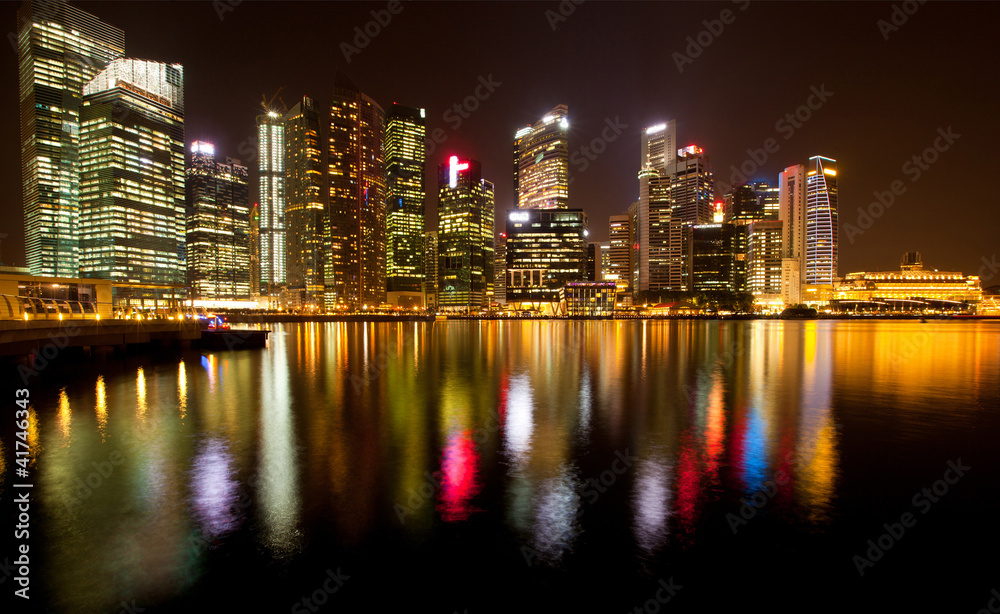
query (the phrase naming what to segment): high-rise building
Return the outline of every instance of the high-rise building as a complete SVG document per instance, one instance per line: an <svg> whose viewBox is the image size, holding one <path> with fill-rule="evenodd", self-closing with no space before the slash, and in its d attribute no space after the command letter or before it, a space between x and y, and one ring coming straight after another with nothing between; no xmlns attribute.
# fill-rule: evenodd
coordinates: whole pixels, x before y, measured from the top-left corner
<svg viewBox="0 0 1000 614"><path fill-rule="evenodd" d="M514 183L516 201L519 209L564 209L568 207L569 161L568 133L569 127L567 106L559 104L532 126L516 131L514 142L515 174Z"/></svg>
<svg viewBox="0 0 1000 614"><path fill-rule="evenodd" d="M757 181L750 184L764 212L764 219L771 220L778 220L780 216L779 187L767 181Z"/></svg>
<svg viewBox="0 0 1000 614"><path fill-rule="evenodd" d="M497 303L506 304L506 242L507 236L505 232L497 232L494 246L494 299Z"/></svg>
<svg viewBox="0 0 1000 614"><path fill-rule="evenodd" d="M782 230L783 234L782 246L783 252L782 276L783 282L782 294L787 304L799 304L801 286L804 282L804 267L802 262L805 252L805 202L806 174L804 165L795 165L786 168L779 176L779 218L783 224Z"/></svg>
<svg viewBox="0 0 1000 614"><path fill-rule="evenodd" d="M425 270L423 286L425 299L424 300L425 306L429 309L437 309L438 283L438 234L436 230L425 231L423 244L424 248L423 258Z"/></svg>
<svg viewBox="0 0 1000 614"><path fill-rule="evenodd" d="M194 299L248 299L251 293L250 258L250 209L248 191L248 169L237 160L227 157L223 163L216 160L214 146L210 143L195 140L190 147L190 162L186 170L186 239L187 281Z"/></svg>
<svg viewBox="0 0 1000 614"><path fill-rule="evenodd" d="M437 302L440 309L475 312L488 307L493 293L494 259L494 184L482 178L480 162L473 160L460 161L457 156L451 156L448 162L439 166L438 173L439 198L438 213L438 293Z"/></svg>
<svg viewBox="0 0 1000 614"><path fill-rule="evenodd" d="M330 108L328 139L328 171L329 193L328 211L329 239L324 270L326 279L327 309L334 303L355 309L368 305L376 306L385 301L386 277L386 177L383 145L385 114L381 106L364 94L341 72L335 76Z"/></svg>
<svg viewBox="0 0 1000 614"><path fill-rule="evenodd" d="M254 203L250 212L250 229L249 233L250 245L250 272L251 296L256 297L260 295L261 268L260 265L260 236L259 232L260 212L259 203Z"/></svg>
<svg viewBox="0 0 1000 614"><path fill-rule="evenodd" d="M599 250L600 254L600 269L599 281L610 281L606 278L610 268L611 257L610 244L611 243L606 241L599 244L600 248Z"/></svg>
<svg viewBox="0 0 1000 614"><path fill-rule="evenodd" d="M698 224L687 227L688 240L686 242L688 248L689 278L693 292L709 292L720 291L735 292L739 290L738 270L736 264L735 254L738 247L738 230L736 226L726 223Z"/></svg>
<svg viewBox="0 0 1000 614"><path fill-rule="evenodd" d="M764 202L759 198L754 188L749 185L741 185L730 190L723 198L725 222L740 226L745 226L755 221L767 219Z"/></svg>
<svg viewBox="0 0 1000 614"><path fill-rule="evenodd" d="M79 248L80 186L80 115L84 86L113 60L124 54L124 33L66 2L24 2L18 11L17 51L20 80L20 117L21 165L27 263L32 275L43 276L76 277L80 274Z"/></svg>
<svg viewBox="0 0 1000 614"><path fill-rule="evenodd" d="M585 281L591 281L593 282L602 281L601 259L602 255L601 243L597 242L589 242L587 245L587 253Z"/></svg>
<svg viewBox="0 0 1000 614"><path fill-rule="evenodd" d="M507 247L507 272L506 301L517 309L541 310L555 313L554 306L559 303L560 293L568 282L586 281L587 275L587 217L581 209L563 210L518 210L508 213L506 223Z"/></svg>
<svg viewBox="0 0 1000 614"><path fill-rule="evenodd" d="M671 196L675 215L684 226L712 223L714 207L714 180L709 164L708 156L701 147L693 145L679 150L671 174Z"/></svg>
<svg viewBox="0 0 1000 614"><path fill-rule="evenodd" d="M185 248L185 169L183 71L182 65L119 57L83 87L83 105L80 110L80 246L81 250L80 275L141 284L183 284L186 277Z"/></svg>
<svg viewBox="0 0 1000 614"><path fill-rule="evenodd" d="M762 220L753 222L749 226L748 239L747 288L758 302L779 304L782 292L782 222L778 220Z"/></svg>
<svg viewBox="0 0 1000 614"><path fill-rule="evenodd" d="M641 170L647 166L662 170L669 168L674 164L677 150L676 129L676 120L672 119L666 122L649 127L642 132L641 139L640 161L639 165Z"/></svg>
<svg viewBox="0 0 1000 614"><path fill-rule="evenodd" d="M325 280L323 272L323 241L325 221L325 176L323 162L322 121L320 112L313 99L305 96L284 115L285 196L284 209L286 280L290 290L301 292L304 305L322 307Z"/></svg>
<svg viewBox="0 0 1000 614"><path fill-rule="evenodd" d="M632 243L629 215L609 216L609 264L605 272L604 278L608 281L615 281L619 292L629 291L630 287L632 266L631 267Z"/></svg>
<svg viewBox="0 0 1000 614"><path fill-rule="evenodd" d="M261 293L275 297L286 280L285 215L286 183L285 164L285 123L277 111L268 111L257 117L259 148L259 196L260 202L259 237L260 245L259 249L261 276L260 284Z"/></svg>
<svg viewBox="0 0 1000 614"><path fill-rule="evenodd" d="M806 285L832 285L837 276L838 262L838 183L836 160L820 156L810 157L806 177L805 202L805 231L804 276Z"/></svg>
<svg viewBox="0 0 1000 614"><path fill-rule="evenodd" d="M386 213L386 279L387 291L392 297L400 293L412 294L419 300L422 289L424 268L422 243L425 223L425 199L424 176L425 154L425 110L403 106L394 103L386 119L385 137L386 185L387 200Z"/></svg>

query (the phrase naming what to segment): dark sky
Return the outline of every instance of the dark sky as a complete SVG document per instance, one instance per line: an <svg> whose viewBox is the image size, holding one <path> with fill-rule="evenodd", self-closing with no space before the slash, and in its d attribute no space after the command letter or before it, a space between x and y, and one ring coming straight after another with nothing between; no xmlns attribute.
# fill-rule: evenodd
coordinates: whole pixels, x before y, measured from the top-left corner
<svg viewBox="0 0 1000 614"><path fill-rule="evenodd" d="M428 133L440 127L448 137L428 159L429 210L435 202L437 164L452 154L481 160L484 175L496 183L498 211L512 206L512 137L516 129L534 121L558 103L569 105L572 153L600 138L609 121L628 126L584 169L582 151L573 158L570 206L587 210L593 239L607 239L607 216L621 212L636 198L640 129L671 117L677 120L679 145L698 144L709 153L718 183L729 181L732 165L740 165L771 137L778 146L751 176L775 181L779 170L818 154L839 160L841 233L840 272L896 268L903 251L918 250L930 266L973 274L999 250L997 189L988 187L997 177L998 96L996 23L1000 22L1000 3L927 2L908 15L918 4L897 2L899 29L880 31L879 20L892 24L893 3L668 3L584 2L552 28L551 16L559 14L559 2L408 2L348 64L341 47L389 3L244 2L219 15L220 2L80 2L75 4L125 31L127 56L184 64L186 96L186 140L213 140L218 155L247 158L262 96L277 91L289 107L304 93L325 103L335 70L344 69L363 91L387 108L394 102L428 109ZM0 193L3 197L3 262L23 265L23 219L20 189L16 54L8 42L0 53L0 77L4 84L0 112ZM864 233L848 233L847 224L858 225L858 211L898 180L906 189ZM679 71L676 57L727 8L733 16L717 36L700 35L709 45ZM960 134L917 178L910 158L935 144L938 128ZM491 77L497 86L459 126L448 110L475 93L479 81ZM794 131L777 121L808 102L813 86L832 94ZM14 30L16 3L1 4L4 31Z"/></svg>

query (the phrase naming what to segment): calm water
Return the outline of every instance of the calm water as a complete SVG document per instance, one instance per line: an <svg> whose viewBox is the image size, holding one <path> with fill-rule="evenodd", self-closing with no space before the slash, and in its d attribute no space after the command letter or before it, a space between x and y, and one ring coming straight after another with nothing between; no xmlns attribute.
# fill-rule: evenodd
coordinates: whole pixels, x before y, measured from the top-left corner
<svg viewBox="0 0 1000 614"><path fill-rule="evenodd" d="M50 612L120 612L124 604L160 611L372 612L399 611L655 611L664 585L681 586L662 611L715 611L735 607L774 611L978 611L1000 585L1000 454L1000 324L987 322L525 322L277 325L265 350L135 356L52 368L31 384L33 456L32 606ZM913 522L871 565L857 560L908 511ZM14 478L12 424L3 433L3 499L8 507ZM966 467L958 477L947 462Z"/></svg>

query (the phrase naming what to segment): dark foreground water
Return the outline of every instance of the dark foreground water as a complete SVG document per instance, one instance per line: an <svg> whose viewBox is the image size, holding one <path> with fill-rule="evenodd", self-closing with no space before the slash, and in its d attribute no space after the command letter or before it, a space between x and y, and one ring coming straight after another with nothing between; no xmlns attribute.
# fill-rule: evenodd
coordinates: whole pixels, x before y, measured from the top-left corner
<svg viewBox="0 0 1000 614"><path fill-rule="evenodd" d="M453 612L886 611L976 612L989 606L992 589L1000 588L1000 324L985 322L525 322L275 325L267 350L134 356L50 368L31 381L32 500L30 605L45 612ZM6 534L14 524L13 383L1 445ZM5 602L16 587L8 575L1 584Z"/></svg>

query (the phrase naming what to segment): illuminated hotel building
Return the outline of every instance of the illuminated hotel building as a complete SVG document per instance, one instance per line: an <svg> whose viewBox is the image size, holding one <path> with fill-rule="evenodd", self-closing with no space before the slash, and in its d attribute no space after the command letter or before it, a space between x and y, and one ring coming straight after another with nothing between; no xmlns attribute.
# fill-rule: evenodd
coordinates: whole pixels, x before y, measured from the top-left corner
<svg viewBox="0 0 1000 614"><path fill-rule="evenodd" d="M438 263L438 289L437 302L439 310L476 311L489 307L493 292L494 260L494 184L482 178L480 162L473 160L460 161L457 156L451 156L448 163L440 165L438 171L439 196L437 245Z"/></svg>
<svg viewBox="0 0 1000 614"><path fill-rule="evenodd" d="M838 190L837 165L835 160L821 156L810 157L806 178L804 279L807 285L832 285L837 275L838 263Z"/></svg>
<svg viewBox="0 0 1000 614"><path fill-rule="evenodd" d="M20 136L25 242L28 268L33 276L79 277L80 272L79 249L80 183L80 114L84 86L113 60L124 54L124 33L66 2L24 2L18 10L17 50L20 81Z"/></svg>
<svg viewBox="0 0 1000 614"><path fill-rule="evenodd" d="M194 299L248 299L251 293L250 250L250 209L248 195L248 169L237 160L226 158L224 162L216 162L214 146L210 143L195 140L190 147L190 163L186 171L186 185L187 203L186 228L187 281Z"/></svg>
<svg viewBox="0 0 1000 614"><path fill-rule="evenodd" d="M587 251L587 217L581 209L553 210L516 210L508 213L506 223L507 244L506 249L507 272L506 301L516 309L553 310L560 300L560 293L568 282L586 281Z"/></svg>
<svg viewBox="0 0 1000 614"><path fill-rule="evenodd" d="M384 303L386 284L386 176L383 146L385 114L381 106L364 94L341 72L335 76L329 116L327 171L329 191L327 222L329 226L325 266L327 310L336 304L353 309Z"/></svg>
<svg viewBox="0 0 1000 614"><path fill-rule="evenodd" d="M285 127L281 117L276 111L269 111L265 114L257 117L259 145L259 228L260 286L261 293L269 296L278 294L278 286L284 284L286 271L285 222Z"/></svg>
<svg viewBox="0 0 1000 614"><path fill-rule="evenodd" d="M535 124L517 131L514 142L514 188L518 209L564 209L568 207L569 160L568 135L568 107L559 104Z"/></svg>
<svg viewBox="0 0 1000 614"><path fill-rule="evenodd" d="M425 151L425 110L394 104L386 119L385 138L386 181L387 204L386 209L386 284L391 303L399 303L400 297L411 295L410 303L420 304L424 271L422 243L425 223L425 200L424 177Z"/></svg>
<svg viewBox="0 0 1000 614"><path fill-rule="evenodd" d="M847 274L835 287L833 304L835 309L852 310L857 308L890 310L957 309L964 308L964 304L981 302L983 296L980 278L976 276L965 276L959 272L950 272L924 269L919 252L909 252L903 256L900 271L888 272L859 272Z"/></svg>
<svg viewBox="0 0 1000 614"><path fill-rule="evenodd" d="M325 193L321 130L321 114L312 98L305 97L284 115L285 196L284 209L286 280L290 290L300 292L303 304L322 307L325 278L323 272L323 238L325 222Z"/></svg>
<svg viewBox="0 0 1000 614"><path fill-rule="evenodd" d="M185 250L185 172L183 70L182 65L121 58L113 61L83 88L84 100L80 112L80 162L82 170L80 185L80 275L140 284L183 284L186 277Z"/></svg>

